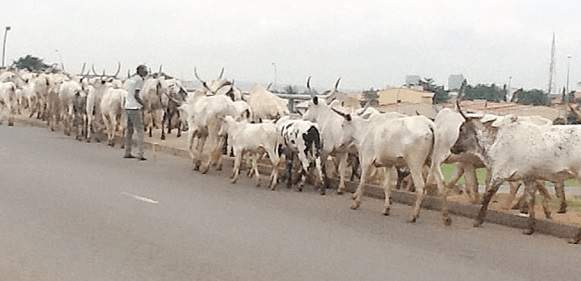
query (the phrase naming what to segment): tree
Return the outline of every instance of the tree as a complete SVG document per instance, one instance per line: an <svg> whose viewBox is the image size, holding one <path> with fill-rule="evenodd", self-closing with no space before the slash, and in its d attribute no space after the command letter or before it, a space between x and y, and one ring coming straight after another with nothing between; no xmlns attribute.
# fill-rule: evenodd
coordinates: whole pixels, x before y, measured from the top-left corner
<svg viewBox="0 0 581 281"><path fill-rule="evenodd" d="M434 95L432 100L433 104L436 104L445 102L449 99L449 95L447 91L444 90L444 86L442 85L436 85L435 81L431 78L423 78L425 79L419 81L419 85L422 86L425 91L432 92Z"/></svg>
<svg viewBox="0 0 581 281"><path fill-rule="evenodd" d="M517 103L527 105L549 105L550 103L550 99L548 95L543 91L538 89L534 89L525 91L521 89L514 94L517 95Z"/></svg>
<svg viewBox="0 0 581 281"><path fill-rule="evenodd" d="M289 85L285 87L283 93L286 94L287 94L291 95L298 94L298 91L290 85Z"/></svg>
<svg viewBox="0 0 581 281"><path fill-rule="evenodd" d="M30 71L43 71L49 68L50 67L48 64L44 63L43 59L29 55L24 56L26 57L21 57L15 61L13 62L13 66L19 69L26 69Z"/></svg>
<svg viewBox="0 0 581 281"><path fill-rule="evenodd" d="M363 95L362 93L363 98L361 102L363 107L365 105L369 102L371 106L378 106L379 104L378 97L379 99L378 91L372 88L366 91L363 91Z"/></svg>
<svg viewBox="0 0 581 281"><path fill-rule="evenodd" d="M494 84L489 85L483 84L479 84L475 86L467 85L465 91L465 99L470 100L482 100L493 101L498 102L505 99L505 92L500 88Z"/></svg>

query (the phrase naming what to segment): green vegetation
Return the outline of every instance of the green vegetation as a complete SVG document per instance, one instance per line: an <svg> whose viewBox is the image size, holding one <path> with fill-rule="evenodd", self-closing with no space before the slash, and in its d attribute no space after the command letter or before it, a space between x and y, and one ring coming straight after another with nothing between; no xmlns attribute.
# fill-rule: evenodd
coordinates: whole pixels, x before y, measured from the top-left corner
<svg viewBox="0 0 581 281"><path fill-rule="evenodd" d="M499 87L494 84L489 85L483 84L479 84L475 86L467 85L465 89L464 98L467 100L483 100L499 102L505 99L505 91Z"/></svg>
<svg viewBox="0 0 581 281"><path fill-rule="evenodd" d="M44 71L50 67L48 64L44 63L43 59L29 55L24 56L26 57L21 57L15 61L13 62L13 66L19 69L26 69L30 71Z"/></svg>

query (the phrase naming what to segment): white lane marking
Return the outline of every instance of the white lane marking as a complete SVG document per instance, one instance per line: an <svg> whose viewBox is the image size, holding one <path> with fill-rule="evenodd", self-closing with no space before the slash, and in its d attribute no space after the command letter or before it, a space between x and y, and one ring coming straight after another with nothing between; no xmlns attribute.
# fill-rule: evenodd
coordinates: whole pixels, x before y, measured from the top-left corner
<svg viewBox="0 0 581 281"><path fill-rule="evenodd" d="M160 202L152 199L137 195L126 192L122 192L121 194L132 198L143 202L154 204L158 204Z"/></svg>

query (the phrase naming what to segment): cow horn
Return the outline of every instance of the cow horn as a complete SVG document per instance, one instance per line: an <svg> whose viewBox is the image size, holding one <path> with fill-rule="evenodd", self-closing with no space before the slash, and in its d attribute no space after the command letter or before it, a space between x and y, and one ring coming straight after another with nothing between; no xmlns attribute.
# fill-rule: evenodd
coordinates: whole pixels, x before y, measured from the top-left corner
<svg viewBox="0 0 581 281"><path fill-rule="evenodd" d="M273 83L271 82L267 85L266 89L269 90L270 90L271 87Z"/></svg>
<svg viewBox="0 0 581 281"><path fill-rule="evenodd" d="M351 115L349 114L344 113L339 111L334 108L331 108L334 112L338 114L348 121L349 121L353 120L351 119Z"/></svg>
<svg viewBox="0 0 581 281"><path fill-rule="evenodd" d="M162 63L159 67L159 69L158 74L161 75L163 66Z"/></svg>
<svg viewBox="0 0 581 281"><path fill-rule="evenodd" d="M416 109L415 112L417 116L421 116L423 114L420 114L420 111L419 113Z"/></svg>
<svg viewBox="0 0 581 281"><path fill-rule="evenodd" d="M468 119L462 110L460 104L459 100L456 100L457 109L458 111L465 120L469 120Z"/></svg>
<svg viewBox="0 0 581 281"><path fill-rule="evenodd" d="M195 77L200 83L204 84L206 82L204 81L200 78L200 77L197 72L197 68L195 66L194 68L194 75Z"/></svg>
<svg viewBox="0 0 581 281"><path fill-rule="evenodd" d="M339 77L336 81L334 85L333 92L336 92L340 83L341 79L341 77Z"/></svg>
<svg viewBox="0 0 581 281"><path fill-rule="evenodd" d="M130 70L128 68L127 70L127 78L130 78L131 76Z"/></svg>
<svg viewBox="0 0 581 281"><path fill-rule="evenodd" d="M221 80L223 78L224 72L224 66L223 68L222 66L221 71L217 79L217 80Z"/></svg>
<svg viewBox="0 0 581 281"><path fill-rule="evenodd" d="M91 70L95 76L99 76L95 70L94 65L93 63L91 66Z"/></svg>
<svg viewBox="0 0 581 281"><path fill-rule="evenodd" d="M84 73L86 67L86 63L87 62L83 63L82 68L80 72L80 76L85 76Z"/></svg>
<svg viewBox="0 0 581 281"><path fill-rule="evenodd" d="M111 76L115 78L116 78L120 72L121 68L121 64L119 61L117 64L117 68L115 74Z"/></svg>
<svg viewBox="0 0 581 281"><path fill-rule="evenodd" d="M307 89L310 91L311 91L310 80L311 82L311 76L308 76L306 84Z"/></svg>

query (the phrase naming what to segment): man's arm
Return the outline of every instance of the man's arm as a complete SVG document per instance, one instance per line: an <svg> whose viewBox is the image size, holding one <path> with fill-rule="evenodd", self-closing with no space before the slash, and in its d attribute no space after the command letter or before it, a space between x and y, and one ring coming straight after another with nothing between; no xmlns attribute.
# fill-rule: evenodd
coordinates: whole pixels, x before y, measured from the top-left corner
<svg viewBox="0 0 581 281"><path fill-rule="evenodd" d="M144 103L139 94L140 93L140 89L136 89L134 95L136 101L142 106L144 106Z"/></svg>

